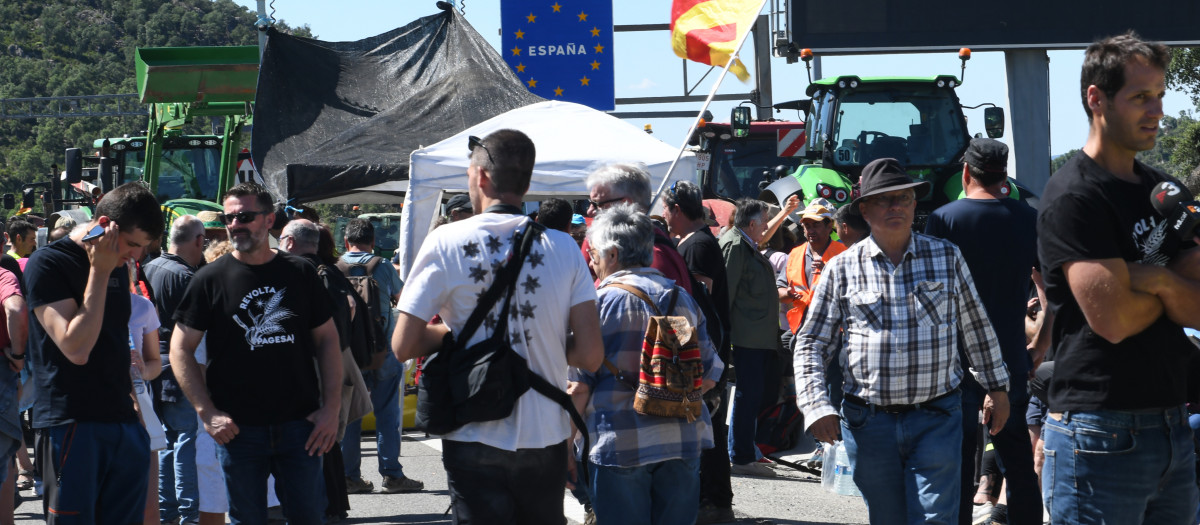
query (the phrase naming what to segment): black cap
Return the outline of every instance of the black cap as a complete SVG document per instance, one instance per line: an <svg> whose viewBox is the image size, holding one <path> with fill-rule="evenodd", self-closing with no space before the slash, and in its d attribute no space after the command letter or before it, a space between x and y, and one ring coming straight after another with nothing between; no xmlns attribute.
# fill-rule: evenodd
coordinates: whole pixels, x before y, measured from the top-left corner
<svg viewBox="0 0 1200 525"><path fill-rule="evenodd" d="M870 162L863 169L860 179L860 195L851 203L852 211L857 210L858 204L868 197L879 194L909 188L914 188L916 192L916 198L919 199L926 195L930 189L930 183L926 181L919 181L915 182L911 179L897 160L893 158L881 158Z"/></svg>
<svg viewBox="0 0 1200 525"><path fill-rule="evenodd" d="M987 173L1007 173L1008 156L1009 150L1005 143L989 138L973 138L970 143L963 157L964 162Z"/></svg>
<svg viewBox="0 0 1200 525"><path fill-rule="evenodd" d="M472 205L468 195L464 194L457 194L448 200L443 209L445 216L449 216L452 211L463 208L472 209Z"/></svg>

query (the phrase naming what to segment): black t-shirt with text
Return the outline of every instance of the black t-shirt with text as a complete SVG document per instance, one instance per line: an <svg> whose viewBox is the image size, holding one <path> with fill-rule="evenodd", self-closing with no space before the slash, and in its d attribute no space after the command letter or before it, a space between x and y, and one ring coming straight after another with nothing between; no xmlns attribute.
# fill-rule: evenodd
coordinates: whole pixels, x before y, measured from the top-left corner
<svg viewBox="0 0 1200 525"><path fill-rule="evenodd" d="M1163 315L1145 330L1114 345L1095 333L1087 322L1065 279L1064 264L1074 261L1118 258L1128 262L1164 265L1183 247L1193 246L1190 242L1180 242L1149 201L1152 189L1160 182L1174 179L1139 162L1134 165L1141 182L1125 182L1105 170L1084 153L1077 154L1051 177L1038 208L1038 251L1043 270L1048 304L1056 316L1052 332L1056 366L1049 387L1049 405L1051 411L1110 409L1133 410L1177 406L1185 402L1189 358L1192 348L1181 327ZM1119 309L1124 305L1108 305Z"/></svg>
<svg viewBox="0 0 1200 525"><path fill-rule="evenodd" d="M25 270L26 297L30 311L28 346L36 394L33 410L33 427L44 428L75 422L134 423L138 421L131 398L132 386L130 375L131 358L128 325L131 314L131 303L128 273L125 266L119 266L108 278L102 328L86 363L82 365L72 364L56 345L32 311L39 307L69 298L81 307L90 269L87 251L69 238L65 238L33 252Z"/></svg>
<svg viewBox="0 0 1200 525"><path fill-rule="evenodd" d="M313 266L302 259L278 252L268 263L248 266L229 254L197 270L175 313L175 322L205 332L208 356L207 385L216 408L228 413L237 424L261 425L275 424L304 418L320 406L320 386L315 367L312 330L330 319L329 299Z"/></svg>

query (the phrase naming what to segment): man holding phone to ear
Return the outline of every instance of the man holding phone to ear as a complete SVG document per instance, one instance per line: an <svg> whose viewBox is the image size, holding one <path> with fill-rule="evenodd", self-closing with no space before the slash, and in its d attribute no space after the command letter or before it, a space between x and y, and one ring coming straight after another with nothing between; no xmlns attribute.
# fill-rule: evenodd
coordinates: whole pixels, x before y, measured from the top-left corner
<svg viewBox="0 0 1200 525"><path fill-rule="evenodd" d="M129 183L112 190L98 203L88 228L33 252L25 271L28 304L33 314L29 327L30 364L33 368L36 391L33 426L47 433L38 451L43 479L47 480L44 501L47 523L133 523L142 522L149 467L149 439L133 408L128 325L131 310L128 273L123 264L142 257L144 249L162 235L164 224L159 205L153 194L139 184Z"/></svg>

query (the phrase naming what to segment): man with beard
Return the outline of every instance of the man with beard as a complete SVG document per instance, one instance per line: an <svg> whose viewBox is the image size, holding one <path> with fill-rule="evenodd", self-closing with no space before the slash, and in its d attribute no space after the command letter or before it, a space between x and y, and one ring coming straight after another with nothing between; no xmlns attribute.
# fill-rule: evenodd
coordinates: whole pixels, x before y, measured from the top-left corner
<svg viewBox="0 0 1200 525"><path fill-rule="evenodd" d="M325 508L321 455L336 443L342 373L339 337L332 320L328 298L315 268L304 260L270 249L267 238L275 217L271 194L259 184L243 183L229 190L223 203L223 216L234 251L197 271L176 312L176 326L171 345L171 360L182 388L218 446L217 453L226 480L232 523L266 523L267 510L267 475L275 474L277 491L289 524L321 524ZM207 333L208 364L206 386L195 358L196 346Z"/></svg>

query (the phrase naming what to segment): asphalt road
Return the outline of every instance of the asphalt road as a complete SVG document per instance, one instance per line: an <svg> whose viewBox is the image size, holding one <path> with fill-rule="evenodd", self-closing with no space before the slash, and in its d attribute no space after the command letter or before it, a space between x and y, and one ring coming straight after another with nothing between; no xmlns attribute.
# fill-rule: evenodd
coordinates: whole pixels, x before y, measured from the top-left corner
<svg viewBox="0 0 1200 525"><path fill-rule="evenodd" d="M822 489L818 477L783 466L777 466L778 477L772 479L741 477L733 478L734 508L739 524L815 525L822 524L868 524L865 506L859 498L834 495ZM440 440L425 438L424 433L410 432L405 435L401 456L406 475L425 482L425 490L419 493L386 495L377 493L350 496L351 509L349 518L340 523L349 524L450 524L450 516L446 513L449 503L445 476L441 464ZM25 491L22 495L28 497L16 510L16 524L43 523L40 501L32 498L32 491ZM362 473L379 488L382 479L376 470L374 436L364 434ZM577 524L583 521L583 510L569 494L564 494L564 506L568 523Z"/></svg>

